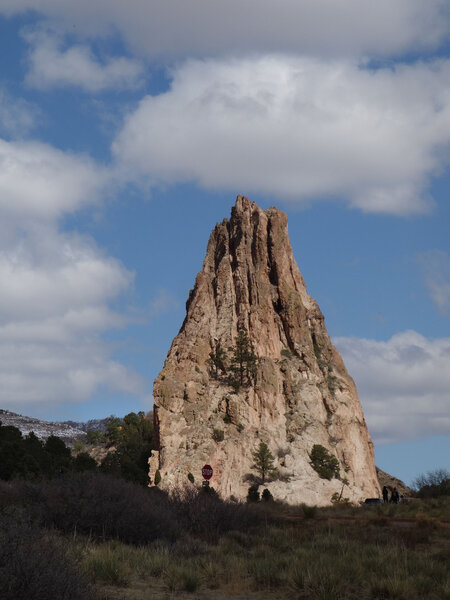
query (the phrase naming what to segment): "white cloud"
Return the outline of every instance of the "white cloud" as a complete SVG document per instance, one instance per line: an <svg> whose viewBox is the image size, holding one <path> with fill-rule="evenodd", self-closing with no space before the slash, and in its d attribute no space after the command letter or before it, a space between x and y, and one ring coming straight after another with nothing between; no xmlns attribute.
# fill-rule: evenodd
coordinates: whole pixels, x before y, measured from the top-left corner
<svg viewBox="0 0 450 600"><path fill-rule="evenodd" d="M387 444L435 435L450 435L450 429L450 338L430 340L412 330L394 335L387 343L369 339L347 338L337 338L333 340L341 353L348 370L355 380L370 432L376 444Z"/></svg>
<svg viewBox="0 0 450 600"><path fill-rule="evenodd" d="M127 324L127 317L111 310L110 303L133 287L134 275L118 261L105 255L90 238L59 230L59 220L69 213L99 201L109 182L109 174L88 158L66 154L47 145L29 142L7 142L0 140L0 287L0 406L25 412L34 405L61 404L72 401L88 401L100 386L117 393L145 395L145 382L137 373L113 359L114 348L102 340L101 333Z"/></svg>
<svg viewBox="0 0 450 600"><path fill-rule="evenodd" d="M438 308L441 313L445 314L449 312L450 308L450 257L446 252L435 249L423 253L418 256L418 261L424 271L426 284L428 288L430 296Z"/></svg>
<svg viewBox="0 0 450 600"><path fill-rule="evenodd" d="M178 58L186 56L208 56L254 52L297 52L332 56L369 54L387 56L421 48L433 48L449 35L449 9L446 0L343 0L235 0L197 0L193 3L180 0L96 0L1 0L0 13L9 15L32 9L68 31L91 35L105 34L111 31L119 31L125 41L136 51L150 58Z"/></svg>
<svg viewBox="0 0 450 600"><path fill-rule="evenodd" d="M68 211L73 211L98 199L109 179L110 175L107 170L100 167L87 157L65 153L46 144L31 141L17 142L9 142L0 139L0 210L2 214L22 218L56 218Z"/></svg>
<svg viewBox="0 0 450 600"><path fill-rule="evenodd" d="M171 89L157 97L147 96L128 118L113 147L118 163L125 163L128 174L139 172L149 177L152 183L194 181L207 188L237 189L243 193L261 192L300 202L331 195L348 199L349 204L365 211L404 215L428 211L433 204L425 192L428 177L448 162L450 135L450 60L371 71L347 61L329 62L317 59L267 56L258 59L190 61L174 69Z"/></svg>
<svg viewBox="0 0 450 600"><path fill-rule="evenodd" d="M47 226L27 233L27 237L17 236L15 243L0 252L0 279L2 283L0 291L0 405L13 410L20 406L22 411L34 404L61 404L72 401L88 401L100 386L106 387L113 392L140 395L145 394L145 381L132 370L112 359L114 349L100 338L104 331L127 325L127 318L109 309L109 303L133 285L133 275L118 262L103 255L93 243L77 236L61 233ZM45 236L45 252L41 247L41 236Z"/></svg>
<svg viewBox="0 0 450 600"><path fill-rule="evenodd" d="M33 45L29 55L29 70L26 77L27 84L38 89L45 89L70 85L82 87L86 91L95 93L110 88L118 89L127 88L135 88L142 82L143 66L138 60L121 57L109 58L100 62L93 54L89 47L85 45L75 45L63 50L61 40L55 36L42 32L28 33L25 37Z"/></svg>

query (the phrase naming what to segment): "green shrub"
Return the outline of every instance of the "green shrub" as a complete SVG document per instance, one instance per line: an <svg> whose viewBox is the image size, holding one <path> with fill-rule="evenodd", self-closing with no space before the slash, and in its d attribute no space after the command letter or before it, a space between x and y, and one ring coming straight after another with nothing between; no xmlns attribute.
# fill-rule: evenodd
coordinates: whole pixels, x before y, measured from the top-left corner
<svg viewBox="0 0 450 600"><path fill-rule="evenodd" d="M331 374L328 374L327 379L327 385L329 390L332 395L334 395L338 386L338 380L336 376Z"/></svg>
<svg viewBox="0 0 450 600"><path fill-rule="evenodd" d="M250 503L255 503L259 502L260 498L260 495L258 489L259 485L253 485L249 487L247 497L247 502Z"/></svg>
<svg viewBox="0 0 450 600"><path fill-rule="evenodd" d="M339 463L336 457L331 454L326 448L319 444L315 444L312 449L310 455L310 463L314 470L318 473L321 478L330 480L334 478L340 479L340 472Z"/></svg>
<svg viewBox="0 0 450 600"><path fill-rule="evenodd" d="M157 487L161 481L161 474L159 470L156 470L154 479L154 483Z"/></svg>
<svg viewBox="0 0 450 600"><path fill-rule="evenodd" d="M240 383L238 380L231 380L231 386L234 392L237 393L240 391L241 384Z"/></svg>
<svg viewBox="0 0 450 600"><path fill-rule="evenodd" d="M222 442L224 439L224 431L219 429L214 429L212 438L213 436L214 441L218 442Z"/></svg>
<svg viewBox="0 0 450 600"><path fill-rule="evenodd" d="M281 356L289 359L293 356L291 351L289 349L283 348L281 351Z"/></svg>
<svg viewBox="0 0 450 600"><path fill-rule="evenodd" d="M195 478L194 476L190 471L187 476L188 480L193 484L195 483Z"/></svg>
<svg viewBox="0 0 450 600"><path fill-rule="evenodd" d="M317 513L317 508L316 504L311 506L303 503L301 505L301 509L304 517L306 518L304 519L313 519L316 517Z"/></svg>
<svg viewBox="0 0 450 600"><path fill-rule="evenodd" d="M98 547L93 547L90 553L83 559L83 567L86 572L93 581L116 586L124 586L128 585L130 578L130 572L124 564L122 559L114 550L110 545L105 545Z"/></svg>
<svg viewBox="0 0 450 600"><path fill-rule="evenodd" d="M262 495L262 500L266 502L273 501L273 496L269 490L268 489L264 489Z"/></svg>

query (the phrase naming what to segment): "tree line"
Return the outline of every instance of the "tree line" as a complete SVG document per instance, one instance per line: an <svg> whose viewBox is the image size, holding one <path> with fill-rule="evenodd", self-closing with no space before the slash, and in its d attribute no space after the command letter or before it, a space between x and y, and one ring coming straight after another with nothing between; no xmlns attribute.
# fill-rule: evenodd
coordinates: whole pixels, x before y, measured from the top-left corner
<svg viewBox="0 0 450 600"><path fill-rule="evenodd" d="M98 471L145 485L148 483L148 459L154 446L153 423L143 412L136 413L131 412L122 419L112 416L107 420L104 432L91 431L86 434L86 445L80 441L75 442L75 453L58 436L50 435L45 442L41 440L32 432L23 436L20 430L13 426L3 426L0 421L0 479L7 481L18 478L32 479L60 477L68 473L88 471ZM108 452L99 465L90 455L88 451L90 446L103 446Z"/></svg>

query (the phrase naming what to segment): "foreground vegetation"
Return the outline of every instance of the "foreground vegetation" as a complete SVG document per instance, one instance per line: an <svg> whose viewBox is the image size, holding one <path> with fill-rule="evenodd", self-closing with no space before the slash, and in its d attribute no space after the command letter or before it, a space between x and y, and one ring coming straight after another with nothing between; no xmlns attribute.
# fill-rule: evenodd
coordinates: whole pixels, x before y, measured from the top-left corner
<svg viewBox="0 0 450 600"><path fill-rule="evenodd" d="M290 598L326 600L367 599L450 600L450 580L448 571L450 503L449 496L417 500L406 505L367 507L336 506L324 509L303 506L289 507L270 502L249 505L224 502L215 495L196 490L193 485L171 498L157 489L147 489L133 483L96 473L69 474L51 481L26 482L22 481L0 482L0 597L5 600L36 599L159 600L183 597L211 599Z"/></svg>

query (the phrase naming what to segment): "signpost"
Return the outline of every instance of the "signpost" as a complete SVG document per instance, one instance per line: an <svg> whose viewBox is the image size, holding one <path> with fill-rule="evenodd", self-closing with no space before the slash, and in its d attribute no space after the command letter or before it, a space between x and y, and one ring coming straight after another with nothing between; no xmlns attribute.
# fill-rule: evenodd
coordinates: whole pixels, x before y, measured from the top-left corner
<svg viewBox="0 0 450 600"><path fill-rule="evenodd" d="M212 477L213 475L213 471L212 467L208 464L205 464L202 469L202 475L204 479L209 481Z"/></svg>

